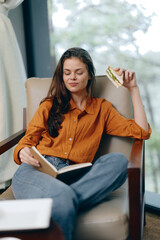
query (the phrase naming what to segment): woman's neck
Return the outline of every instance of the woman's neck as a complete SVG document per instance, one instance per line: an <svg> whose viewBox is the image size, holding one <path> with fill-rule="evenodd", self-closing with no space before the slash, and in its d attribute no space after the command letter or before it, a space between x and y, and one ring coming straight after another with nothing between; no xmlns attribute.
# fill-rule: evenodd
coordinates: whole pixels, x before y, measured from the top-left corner
<svg viewBox="0 0 160 240"><path fill-rule="evenodd" d="M84 95L80 95L80 96L76 94L72 94L72 98L77 107L82 111L83 110L86 103L87 95L89 94L85 93Z"/></svg>

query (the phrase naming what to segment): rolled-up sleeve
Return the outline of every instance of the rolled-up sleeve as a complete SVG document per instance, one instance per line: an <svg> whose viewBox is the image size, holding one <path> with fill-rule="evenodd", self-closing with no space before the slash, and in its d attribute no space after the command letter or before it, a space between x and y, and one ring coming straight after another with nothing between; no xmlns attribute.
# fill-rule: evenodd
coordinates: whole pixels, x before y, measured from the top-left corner
<svg viewBox="0 0 160 240"><path fill-rule="evenodd" d="M139 126L134 120L135 119L128 119L124 117L111 105L110 106L108 113L106 117L105 132L106 133L110 135L114 135L124 137L128 137L136 139L149 139L152 131L150 126L148 123L148 131L146 131Z"/></svg>

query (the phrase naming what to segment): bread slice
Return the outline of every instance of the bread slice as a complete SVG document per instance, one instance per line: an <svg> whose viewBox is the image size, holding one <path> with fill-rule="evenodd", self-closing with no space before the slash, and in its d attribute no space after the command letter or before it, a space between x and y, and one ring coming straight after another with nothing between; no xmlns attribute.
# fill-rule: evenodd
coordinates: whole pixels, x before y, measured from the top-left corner
<svg viewBox="0 0 160 240"><path fill-rule="evenodd" d="M117 73L117 71L116 71L110 66L109 66L106 71L106 74L107 76L117 88L123 85L123 75L119 76Z"/></svg>

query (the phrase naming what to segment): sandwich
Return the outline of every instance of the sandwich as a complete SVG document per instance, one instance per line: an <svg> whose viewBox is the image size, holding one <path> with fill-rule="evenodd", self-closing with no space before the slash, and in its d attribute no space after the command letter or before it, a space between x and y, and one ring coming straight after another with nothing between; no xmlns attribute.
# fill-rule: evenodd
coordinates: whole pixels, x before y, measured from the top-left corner
<svg viewBox="0 0 160 240"><path fill-rule="evenodd" d="M115 70L110 66L109 66L106 71L106 74L107 76L117 88L123 85L123 75L119 76L116 70Z"/></svg>

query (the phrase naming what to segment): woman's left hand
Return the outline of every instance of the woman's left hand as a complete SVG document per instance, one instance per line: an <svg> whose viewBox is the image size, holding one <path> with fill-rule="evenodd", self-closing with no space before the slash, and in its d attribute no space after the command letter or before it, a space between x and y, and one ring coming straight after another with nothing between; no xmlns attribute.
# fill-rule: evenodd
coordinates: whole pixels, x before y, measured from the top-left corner
<svg viewBox="0 0 160 240"><path fill-rule="evenodd" d="M134 72L127 70L126 70L122 68L117 68L114 70L118 71L118 75L120 76L123 75L123 86L129 89L131 89L135 87L137 87L136 77L135 72Z"/></svg>
<svg viewBox="0 0 160 240"><path fill-rule="evenodd" d="M133 105L134 113L134 119L137 124L146 131L148 131L148 123L145 112L141 98L138 86L137 87L135 72L130 71L120 68L116 68L115 70L117 71L118 75L123 75L123 86L127 88L129 91L130 92Z"/></svg>

